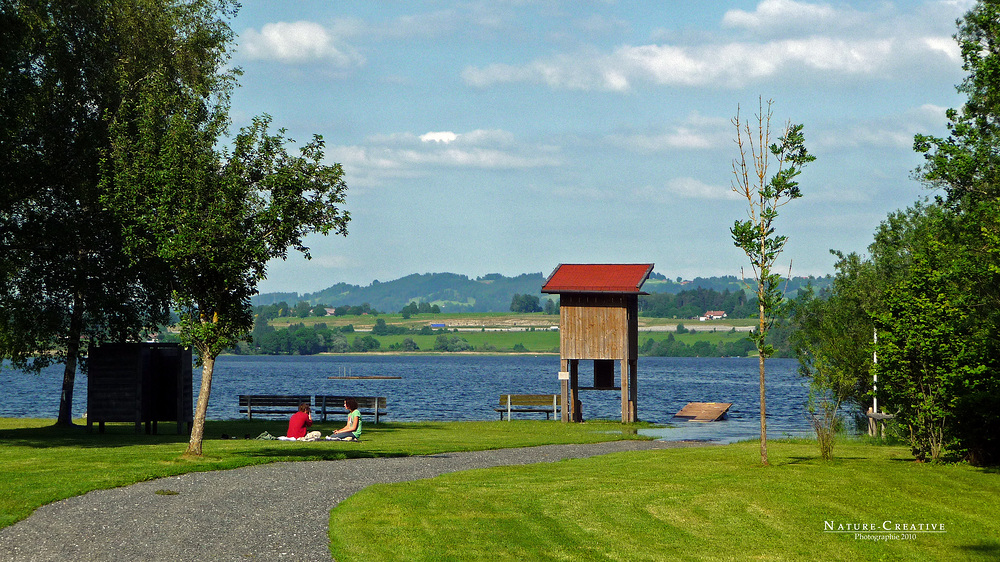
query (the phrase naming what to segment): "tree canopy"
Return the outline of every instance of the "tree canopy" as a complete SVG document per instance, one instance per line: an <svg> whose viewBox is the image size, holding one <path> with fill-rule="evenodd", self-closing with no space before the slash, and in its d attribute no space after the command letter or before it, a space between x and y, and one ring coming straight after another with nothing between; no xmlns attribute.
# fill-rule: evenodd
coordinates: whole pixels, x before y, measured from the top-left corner
<svg viewBox="0 0 1000 562"><path fill-rule="evenodd" d="M350 215L342 209L346 192L341 165L325 163L323 138L316 136L292 154L284 130L270 131L270 117L261 115L228 140L230 92L240 71L229 66L229 49L234 37L228 22L239 6L232 0L145 0L58 2L7 0L0 2L4 64L0 84L5 101L0 114L0 223L4 248L0 260L0 351L19 365L62 359L67 361L63 397L70 396L82 338L90 342L132 340L166 320L169 303L179 310L183 341L195 347L204 368L189 453L199 455L215 357L249 332L253 325L250 303L270 259L285 258L290 247L310 256L305 240L310 233L346 235Z"/></svg>
<svg viewBox="0 0 1000 562"><path fill-rule="evenodd" d="M136 339L167 320L168 283L159 264L125 253L127 232L102 199L108 190L115 189L108 166L115 128L130 120L128 109L149 83L170 83L175 91L200 99L227 93L218 84L230 75L218 72L224 52L221 46L232 37L221 19L235 5L224 0L196 2L152 0L57 2L7 0L0 2L1 42L0 94L5 99L0 114L0 246L0 353L21 368L38 368L53 361L66 362L58 423L70 424L77 360L86 355L86 344Z"/></svg>
<svg viewBox="0 0 1000 562"><path fill-rule="evenodd" d="M937 193L934 197L888 216L876 233L867 258L851 254L841 259L827 311L839 307L843 325L862 328L830 331L823 342L822 323L803 323L798 336L813 366L842 355L855 364L848 369L827 367L828 374L857 378L851 400L864 408L873 399L895 418L889 428L909 443L918 460L965 459L977 464L1000 464L1000 339L1000 209L1000 19L1000 2L980 1L958 22L957 38L968 75L957 89L968 97L961 108L947 110L949 134L945 137L916 135L913 148L925 158L916 176ZM865 325L871 323L872 338L864 338ZM857 359L848 359L855 348L864 350ZM862 373L863 364L870 364L870 374ZM836 389L828 379L827 389Z"/></svg>

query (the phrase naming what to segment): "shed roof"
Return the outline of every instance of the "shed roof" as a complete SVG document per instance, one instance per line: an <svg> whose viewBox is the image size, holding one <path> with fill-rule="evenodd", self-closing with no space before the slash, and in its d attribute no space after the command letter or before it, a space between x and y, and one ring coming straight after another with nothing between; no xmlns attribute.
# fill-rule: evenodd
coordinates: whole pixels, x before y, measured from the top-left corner
<svg viewBox="0 0 1000 562"><path fill-rule="evenodd" d="M653 269L653 264L560 264L548 278L541 291L545 293L616 293L643 294L640 289Z"/></svg>

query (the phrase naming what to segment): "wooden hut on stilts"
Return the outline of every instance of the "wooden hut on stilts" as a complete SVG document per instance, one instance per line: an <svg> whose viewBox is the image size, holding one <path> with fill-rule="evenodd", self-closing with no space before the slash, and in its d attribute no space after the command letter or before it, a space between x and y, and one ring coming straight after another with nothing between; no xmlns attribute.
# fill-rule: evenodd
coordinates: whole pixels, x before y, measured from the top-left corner
<svg viewBox="0 0 1000 562"><path fill-rule="evenodd" d="M560 264L549 277L541 292L560 295L560 382L562 405L562 421L582 421L582 406L579 395L580 390L621 390L621 418L623 423L637 422L638 296L644 294L640 288L652 271L654 264ZM579 360L594 360L594 384L588 387L581 387L579 383ZM615 386L615 362L620 364L620 386Z"/></svg>

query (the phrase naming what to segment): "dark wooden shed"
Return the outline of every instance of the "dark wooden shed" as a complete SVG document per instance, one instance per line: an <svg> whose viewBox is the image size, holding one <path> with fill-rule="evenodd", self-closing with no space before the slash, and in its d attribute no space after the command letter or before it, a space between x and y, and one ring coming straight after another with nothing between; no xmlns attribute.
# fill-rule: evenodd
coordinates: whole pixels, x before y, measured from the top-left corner
<svg viewBox="0 0 1000 562"><path fill-rule="evenodd" d="M638 296L642 294L641 287L652 271L654 264L560 264L549 277L542 289L543 293L560 294L560 348L561 364L559 377L564 408L562 414L563 421L582 421L582 404L578 396L580 390L621 390L622 423L637 422ZM592 386L581 387L579 383L579 360L594 360L594 382ZM615 361L620 363L620 386L615 386Z"/></svg>
<svg viewBox="0 0 1000 562"><path fill-rule="evenodd" d="M193 422L192 397L192 351L177 344L155 343L125 343L121 344L106 344L91 348L88 357L87 428L91 430L94 423L99 423L99 431L103 432L105 422L133 422L138 434L145 423L146 433L155 433L157 421L177 422L177 433L181 433L181 424L186 422L189 433Z"/></svg>

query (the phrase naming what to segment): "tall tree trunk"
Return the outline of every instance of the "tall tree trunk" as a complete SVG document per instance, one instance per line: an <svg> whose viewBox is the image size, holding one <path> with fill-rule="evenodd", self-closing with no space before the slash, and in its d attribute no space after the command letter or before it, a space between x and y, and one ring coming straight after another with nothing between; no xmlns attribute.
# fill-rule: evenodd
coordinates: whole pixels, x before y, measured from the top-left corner
<svg viewBox="0 0 1000 562"><path fill-rule="evenodd" d="M212 354L208 345L197 345L203 366L201 382L189 444L183 456L202 456L202 446L204 430L214 368L216 357Z"/></svg>
<svg viewBox="0 0 1000 562"><path fill-rule="evenodd" d="M59 410L56 425L68 427L73 425L72 416L73 398L75 383L75 376L79 357L80 345L83 323L83 309L81 292L77 291L74 297L73 310L71 315L69 331L67 335L67 348Z"/></svg>
<svg viewBox="0 0 1000 562"><path fill-rule="evenodd" d="M765 354L763 353L764 341L762 339L759 347L759 375L760 397L760 441L761 461L763 465L768 465L766 436L766 409L765 386ZM760 314L759 333L763 336L765 325L765 310L762 303L760 306Z"/></svg>

